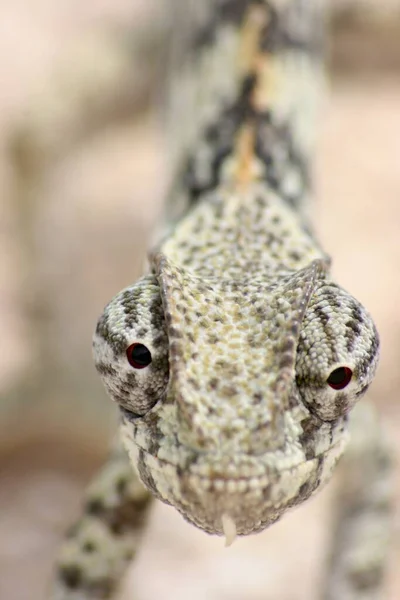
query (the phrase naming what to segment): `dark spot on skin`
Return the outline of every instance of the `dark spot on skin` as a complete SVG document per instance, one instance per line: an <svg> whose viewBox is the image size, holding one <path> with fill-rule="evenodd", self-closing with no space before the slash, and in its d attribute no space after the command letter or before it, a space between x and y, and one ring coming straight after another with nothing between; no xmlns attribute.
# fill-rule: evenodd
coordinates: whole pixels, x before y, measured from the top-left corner
<svg viewBox="0 0 400 600"><path fill-rule="evenodd" d="M109 525L110 531L116 536L120 536L123 532L123 526L121 522L117 521L113 521L109 523Z"/></svg>
<svg viewBox="0 0 400 600"><path fill-rule="evenodd" d="M181 353L181 345L176 341L170 341L169 348L171 356L172 355L180 355Z"/></svg>
<svg viewBox="0 0 400 600"><path fill-rule="evenodd" d="M199 320L199 326L205 329L208 329L210 327L211 323L207 318L203 318Z"/></svg>
<svg viewBox="0 0 400 600"><path fill-rule="evenodd" d="M269 501L272 489L272 484L269 483L263 490L263 497L265 501Z"/></svg>
<svg viewBox="0 0 400 600"><path fill-rule="evenodd" d="M330 306L332 306L338 309L342 309L342 305L340 299L340 292L339 288L331 284L331 285L325 287L324 290L324 296L327 300Z"/></svg>
<svg viewBox="0 0 400 600"><path fill-rule="evenodd" d="M292 366L294 362L294 358L292 354L283 354L280 359L279 364L280 368L283 369Z"/></svg>
<svg viewBox="0 0 400 600"><path fill-rule="evenodd" d="M320 480L323 469L324 460L322 456L319 456L316 470L311 479L307 481L302 484L297 495L294 500L293 505L296 505L302 502L311 496L312 493L317 489L320 484Z"/></svg>
<svg viewBox="0 0 400 600"><path fill-rule="evenodd" d="M324 326L324 330L329 321L329 315L325 313L325 311L318 305L316 305L314 309L319 319Z"/></svg>
<svg viewBox="0 0 400 600"><path fill-rule="evenodd" d="M117 372L112 366L102 362L96 364L96 368L99 373L100 374L104 376L114 376L118 373Z"/></svg>
<svg viewBox="0 0 400 600"><path fill-rule="evenodd" d="M266 207L268 203L267 202L265 198L261 196L260 196L256 198L256 202L255 200L257 206L262 209Z"/></svg>
<svg viewBox="0 0 400 600"><path fill-rule="evenodd" d="M229 398L232 397L236 396L238 392L236 388L233 386L223 386L220 391L221 395L222 395Z"/></svg>
<svg viewBox="0 0 400 600"><path fill-rule="evenodd" d="M110 325L107 317L104 313L103 315L99 320L97 324L96 331L97 335L107 341L113 351L115 356L119 356L123 352L125 351L126 346L126 342L125 338L122 334L114 332Z"/></svg>
<svg viewBox="0 0 400 600"><path fill-rule="evenodd" d="M253 333L247 335L247 342L250 346L254 346L256 343L256 337Z"/></svg>
<svg viewBox="0 0 400 600"><path fill-rule="evenodd" d="M162 439L162 434L157 430L155 425L152 435L152 439L149 441L147 450L149 454L153 456L157 456L160 448L160 442Z"/></svg>
<svg viewBox="0 0 400 600"><path fill-rule="evenodd" d="M121 399L125 401L129 401L131 392L136 386L136 375L132 374L127 374L126 378L125 379L118 387L118 395L119 393Z"/></svg>
<svg viewBox="0 0 400 600"><path fill-rule="evenodd" d="M157 494L157 487L150 471L147 467L145 461L145 452L140 449L138 458L137 467L140 477L143 483L152 493Z"/></svg>
<svg viewBox="0 0 400 600"><path fill-rule="evenodd" d="M295 502L296 504L305 500L312 493L314 485L314 480L312 480L304 483L300 488L297 496Z"/></svg>
<svg viewBox="0 0 400 600"><path fill-rule="evenodd" d="M69 565L61 567L60 572L60 577L64 584L70 589L75 589L82 584L82 572L80 568L76 565Z"/></svg>
<svg viewBox="0 0 400 600"><path fill-rule="evenodd" d="M280 351L283 353L289 353L293 351L294 347L294 339L288 338L287 338L280 348Z"/></svg>
<svg viewBox="0 0 400 600"><path fill-rule="evenodd" d="M128 481L126 477L121 477L117 480L116 485L116 490L119 495L123 495L126 491L128 485Z"/></svg>
<svg viewBox="0 0 400 600"><path fill-rule="evenodd" d="M223 359L219 359L215 361L215 367L220 368L218 369L223 369L227 366L227 362Z"/></svg>
<svg viewBox="0 0 400 600"><path fill-rule="evenodd" d="M346 347L349 353L354 349L355 343L361 332L360 323L354 320L351 320L346 323L347 330L346 334L347 336Z"/></svg>
<svg viewBox="0 0 400 600"><path fill-rule="evenodd" d="M322 420L317 417L313 415L311 415L303 420L301 424L303 431L301 435L299 440L305 454L307 460L313 459L315 455L315 437L322 425Z"/></svg>
<svg viewBox="0 0 400 600"><path fill-rule="evenodd" d="M367 353L362 357L364 358L357 363L354 373L355 377L362 378L366 375L370 366L374 361L379 349L379 337L375 327L374 328L374 337L372 341L371 345Z"/></svg>
<svg viewBox="0 0 400 600"><path fill-rule="evenodd" d="M367 390L369 386L369 384L364 385L355 395L358 398L362 396Z"/></svg>
<svg viewBox="0 0 400 600"><path fill-rule="evenodd" d="M209 380L209 387L212 389L210 390L215 390L217 389L219 384L219 380L217 378L213 378Z"/></svg>
<svg viewBox="0 0 400 600"><path fill-rule="evenodd" d="M349 409L349 401L347 395L344 393L338 393L335 398L335 412L336 416L339 416L346 413Z"/></svg>
<svg viewBox="0 0 400 600"><path fill-rule="evenodd" d="M158 356L153 358L152 365L152 372L155 373L161 374L161 373L165 374L166 378L168 377L169 365L168 357L166 353L164 355Z"/></svg>
<svg viewBox="0 0 400 600"><path fill-rule="evenodd" d="M152 341L154 348L159 348L165 345L166 347L167 343L167 339L164 333L163 332L162 334L155 336Z"/></svg>
<svg viewBox="0 0 400 600"><path fill-rule="evenodd" d="M257 392L253 394L253 399L255 402L256 403L260 403L262 401L263 397L263 395L259 392Z"/></svg>
<svg viewBox="0 0 400 600"><path fill-rule="evenodd" d="M102 500L98 498L94 498L87 501L86 506L86 512L91 515L96 516L100 515L104 510L104 506Z"/></svg>
<svg viewBox="0 0 400 600"><path fill-rule="evenodd" d="M223 322L223 317L219 315L217 315L212 317L213 322L217 323L222 322ZM218 304L222 303L221 302L221 299L219 302L215 302Z"/></svg>
<svg viewBox="0 0 400 600"><path fill-rule="evenodd" d="M168 331L170 337L181 338L183 337L182 333L177 327L173 326L171 326Z"/></svg>
<svg viewBox="0 0 400 600"><path fill-rule="evenodd" d="M96 546L94 542L89 540L82 545L82 548L83 552L90 554L96 551Z"/></svg>
<svg viewBox="0 0 400 600"><path fill-rule="evenodd" d="M355 301L352 307L352 318L357 324L357 322L360 323L363 321L363 316L359 305Z"/></svg>
<svg viewBox="0 0 400 600"><path fill-rule="evenodd" d="M361 591L365 592L379 587L382 581L384 572L384 567L382 563L378 565L374 565L372 568L364 569L360 571L350 571L349 577L355 589Z"/></svg>
<svg viewBox="0 0 400 600"><path fill-rule="evenodd" d="M255 312L258 317L263 318L266 312L266 307L258 306L255 308Z"/></svg>
<svg viewBox="0 0 400 600"><path fill-rule="evenodd" d="M196 391L200 391L200 385L198 381L198 380L195 379L190 377L187 381L188 381L188 384L192 386L192 388L196 390Z"/></svg>
<svg viewBox="0 0 400 600"><path fill-rule="evenodd" d="M295 251L291 251L290 253L289 251L289 257L295 261L297 261L301 259L301 256L299 252Z"/></svg>

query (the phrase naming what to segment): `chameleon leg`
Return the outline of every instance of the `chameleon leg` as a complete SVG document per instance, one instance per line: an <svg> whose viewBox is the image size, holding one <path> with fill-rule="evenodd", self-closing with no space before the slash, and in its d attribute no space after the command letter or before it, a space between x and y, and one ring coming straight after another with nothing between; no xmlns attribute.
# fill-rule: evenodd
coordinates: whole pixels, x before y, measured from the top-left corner
<svg viewBox="0 0 400 600"><path fill-rule="evenodd" d="M384 576L389 547L392 510L392 463L389 451L372 406L366 402L356 408L351 430L352 438L347 453L343 459L343 479L339 493L335 535L323 600L380 600L384 598Z"/></svg>
<svg viewBox="0 0 400 600"><path fill-rule="evenodd" d="M50 596L51 600L93 600L108 599L112 597L127 567L132 560L139 545L146 523L146 518L152 497L144 488L129 463L124 451L118 447L111 455L106 464L89 487L84 503L84 514L69 532L57 562L56 579Z"/></svg>

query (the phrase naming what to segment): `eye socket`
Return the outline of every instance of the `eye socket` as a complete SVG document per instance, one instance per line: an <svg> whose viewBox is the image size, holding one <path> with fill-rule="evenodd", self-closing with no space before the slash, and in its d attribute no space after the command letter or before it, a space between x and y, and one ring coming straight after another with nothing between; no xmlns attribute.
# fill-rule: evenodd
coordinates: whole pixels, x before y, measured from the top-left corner
<svg viewBox="0 0 400 600"><path fill-rule="evenodd" d="M328 385L332 388L336 390L341 390L345 388L350 382L352 378L353 373L351 369L347 367L339 367L331 372L327 380Z"/></svg>
<svg viewBox="0 0 400 600"><path fill-rule="evenodd" d="M152 357L150 352L146 346L142 344L138 343L134 343L127 348L126 353L129 364L136 369L142 369L148 366L152 361Z"/></svg>

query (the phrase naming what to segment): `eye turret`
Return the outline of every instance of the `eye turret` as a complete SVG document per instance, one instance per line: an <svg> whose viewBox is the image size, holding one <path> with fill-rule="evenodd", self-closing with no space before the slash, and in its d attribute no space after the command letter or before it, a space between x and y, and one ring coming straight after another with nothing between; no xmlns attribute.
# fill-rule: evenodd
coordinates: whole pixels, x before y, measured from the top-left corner
<svg viewBox="0 0 400 600"><path fill-rule="evenodd" d="M96 367L101 376L107 392L120 406L138 416L144 416L163 396L167 386L169 374L168 355L168 341L159 287L155 277L150 275L141 279L134 285L120 292L106 307L98 322L93 342L93 349Z"/></svg>
<svg viewBox="0 0 400 600"><path fill-rule="evenodd" d="M318 288L311 299L303 320L296 360L296 380L299 391L305 403L312 412L324 420L333 420L348 412L359 398L364 394L372 380L377 366L379 351L379 340L375 326L370 316L360 303L337 285L323 282Z"/></svg>

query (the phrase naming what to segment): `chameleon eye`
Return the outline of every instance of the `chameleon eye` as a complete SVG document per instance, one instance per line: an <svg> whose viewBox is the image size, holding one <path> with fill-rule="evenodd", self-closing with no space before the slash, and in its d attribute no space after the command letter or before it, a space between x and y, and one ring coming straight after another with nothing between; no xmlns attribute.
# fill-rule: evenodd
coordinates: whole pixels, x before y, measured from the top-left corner
<svg viewBox="0 0 400 600"><path fill-rule="evenodd" d="M129 364L136 369L142 369L148 366L152 361L152 357L150 352L146 346L142 344L138 343L134 343L127 348L126 353Z"/></svg>
<svg viewBox="0 0 400 600"><path fill-rule="evenodd" d="M328 385L332 388L336 390L341 390L345 388L350 382L352 378L353 373L351 369L347 367L339 367L331 372L327 380Z"/></svg>

